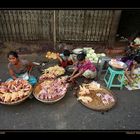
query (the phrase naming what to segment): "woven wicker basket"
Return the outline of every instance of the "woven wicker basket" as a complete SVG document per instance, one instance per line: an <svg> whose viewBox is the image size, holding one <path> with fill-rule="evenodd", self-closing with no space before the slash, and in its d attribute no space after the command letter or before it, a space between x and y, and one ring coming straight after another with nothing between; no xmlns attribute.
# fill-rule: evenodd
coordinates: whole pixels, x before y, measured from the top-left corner
<svg viewBox="0 0 140 140"><path fill-rule="evenodd" d="M95 101L93 97L92 99L94 100L90 103L87 103L87 104L80 100L79 99L80 103L81 103L85 106L96 111L107 111L114 107L116 104L116 98L112 92L106 88L102 86L101 85L101 89L99 90L95 90L94 93L96 93L100 92L101 94L101 92L106 93L110 95L114 98L114 102L111 102L113 103L106 105L101 104L103 103L97 105L96 103L95 105ZM78 95L79 91L79 88L77 91L77 97L79 97L79 93Z"/></svg>
<svg viewBox="0 0 140 140"><path fill-rule="evenodd" d="M62 96L59 97L59 98L52 100L42 100L37 97L37 94L40 92L41 88L40 84L37 84L34 89L33 94L35 98L39 101L44 103L49 104L57 102L62 99L65 95L66 93Z"/></svg>
<svg viewBox="0 0 140 140"><path fill-rule="evenodd" d="M16 101L11 102L7 103L0 101L1 104L8 105L16 105L21 103L27 99L32 93L32 88L28 93L28 95L23 98Z"/></svg>

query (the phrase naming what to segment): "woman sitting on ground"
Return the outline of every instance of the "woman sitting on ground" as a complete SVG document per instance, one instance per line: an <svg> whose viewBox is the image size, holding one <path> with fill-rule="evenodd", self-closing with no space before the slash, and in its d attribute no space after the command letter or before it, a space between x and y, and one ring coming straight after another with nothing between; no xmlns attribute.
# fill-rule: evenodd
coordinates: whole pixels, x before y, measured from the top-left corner
<svg viewBox="0 0 140 140"><path fill-rule="evenodd" d="M59 61L60 65L61 66L65 68L68 66L73 64L73 59L71 54L69 50L65 49L63 52L63 53L58 54L57 57Z"/></svg>
<svg viewBox="0 0 140 140"><path fill-rule="evenodd" d="M120 59L122 62L126 63L127 67L126 71L125 69L125 74L127 78L129 83L132 83L133 81L134 76L133 75L134 70L136 67L139 62L140 64L140 33L137 34L137 35L130 44L131 45L127 47L126 50L125 56ZM129 77L129 72L127 71L130 71L130 75Z"/></svg>
<svg viewBox="0 0 140 140"><path fill-rule="evenodd" d="M35 85L37 83L37 79L33 76L30 76L30 73L32 69L33 65L34 64L26 60L20 59L19 58L17 52L13 51L10 51L7 56L9 61L8 67L11 78L10 78L6 81L14 80L18 78L20 78L28 81L31 85Z"/></svg>
<svg viewBox="0 0 140 140"><path fill-rule="evenodd" d="M82 53L80 54L78 54L77 57L78 62L75 63L75 65L74 70L72 74L68 79L69 82L71 82L77 78L81 76L83 76L88 79L92 79L96 77L97 71L96 73L96 68L93 63L92 64L90 60L85 60L86 54Z"/></svg>

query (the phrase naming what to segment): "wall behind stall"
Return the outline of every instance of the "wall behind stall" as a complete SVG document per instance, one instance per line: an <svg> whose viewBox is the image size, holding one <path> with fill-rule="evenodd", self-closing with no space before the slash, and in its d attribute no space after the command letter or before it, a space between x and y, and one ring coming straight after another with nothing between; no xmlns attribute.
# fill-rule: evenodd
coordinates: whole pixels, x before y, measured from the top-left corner
<svg viewBox="0 0 140 140"><path fill-rule="evenodd" d="M117 30L121 12L120 10L96 10L92 9L94 10L0 10L0 41L34 41L43 40L53 42L54 46L58 43L61 42L87 42L100 42L113 43Z"/></svg>

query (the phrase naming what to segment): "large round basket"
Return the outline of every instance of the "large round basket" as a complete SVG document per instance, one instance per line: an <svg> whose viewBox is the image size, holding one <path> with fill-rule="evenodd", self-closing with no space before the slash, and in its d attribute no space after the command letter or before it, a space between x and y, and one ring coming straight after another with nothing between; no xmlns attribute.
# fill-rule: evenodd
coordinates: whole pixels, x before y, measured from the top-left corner
<svg viewBox="0 0 140 140"><path fill-rule="evenodd" d="M58 97L57 99L51 100L42 100L37 97L37 95L40 91L41 89L41 85L39 84L37 84L34 89L33 94L35 98L39 101L47 104L51 104L57 102L62 99L65 95L66 93L62 96Z"/></svg>
<svg viewBox="0 0 140 140"><path fill-rule="evenodd" d="M32 93L32 87L30 91L29 91L27 96L23 97L23 98L16 101L10 102L8 103L0 101L1 104L6 105L16 105L21 103L27 99Z"/></svg>
<svg viewBox="0 0 140 140"><path fill-rule="evenodd" d="M81 100L79 100L80 102L81 103L88 108L89 108L96 111L101 111L102 112L107 111L113 108L116 104L116 98L112 92L106 88L102 86L101 85L101 89L99 90L95 90L94 92L89 95L89 96L93 99L93 101L89 103L85 103ZM103 105L102 103L98 104L96 102L95 98L96 94L94 97L94 94L98 93L102 93L101 92L108 94L112 96L114 100L115 101L107 105ZM81 96L78 94L79 92L79 88L77 91L77 96L77 97ZM93 95L91 96L90 96L91 94Z"/></svg>

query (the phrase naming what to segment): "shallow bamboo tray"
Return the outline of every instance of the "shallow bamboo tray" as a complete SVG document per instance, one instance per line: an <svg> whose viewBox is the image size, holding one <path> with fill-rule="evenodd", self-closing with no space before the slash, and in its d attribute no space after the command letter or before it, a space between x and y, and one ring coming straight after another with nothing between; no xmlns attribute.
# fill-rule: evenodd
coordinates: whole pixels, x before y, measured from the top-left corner
<svg viewBox="0 0 140 140"><path fill-rule="evenodd" d="M62 99L65 95L66 93L62 96L58 97L59 98L55 99L45 100L47 99L43 100L39 99L37 96L37 95L40 91L41 89L41 85L39 84L37 84L34 89L33 94L35 98L39 101L44 103L49 104L57 102Z"/></svg>
<svg viewBox="0 0 140 140"><path fill-rule="evenodd" d="M88 96L92 98L93 100L93 101L89 103L85 103L81 100L78 101L83 104L85 106L96 111L107 111L114 107L116 104L116 98L112 92L106 88L102 86L101 85L101 89L97 90L91 91L91 94L85 96ZM104 93L105 94L106 93L110 95L114 98L114 102L113 102L109 104L105 105L101 102L99 103L98 99L101 97L97 97L95 94L97 93ZM79 88L77 91L77 97L81 96L79 94Z"/></svg>
<svg viewBox="0 0 140 140"><path fill-rule="evenodd" d="M6 105L16 105L21 103L27 99L32 93L32 87L30 91L29 91L27 96L23 97L23 98L16 101L11 102L7 103L9 102L4 102L0 101L1 104Z"/></svg>

